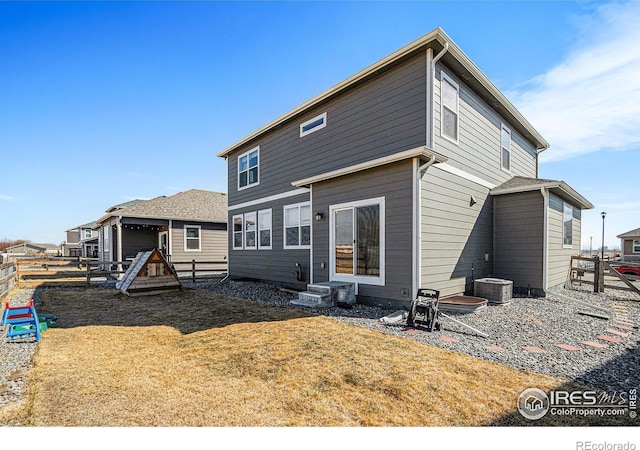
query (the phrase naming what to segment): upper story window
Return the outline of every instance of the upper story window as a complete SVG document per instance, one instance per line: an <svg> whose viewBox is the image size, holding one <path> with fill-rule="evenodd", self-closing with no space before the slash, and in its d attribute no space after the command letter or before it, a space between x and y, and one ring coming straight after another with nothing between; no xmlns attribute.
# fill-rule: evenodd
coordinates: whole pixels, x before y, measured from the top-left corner
<svg viewBox="0 0 640 450"><path fill-rule="evenodd" d="M240 190L259 183L259 147L257 147L243 154L238 157L238 189Z"/></svg>
<svg viewBox="0 0 640 450"><path fill-rule="evenodd" d="M300 137L302 137L326 127L327 121L327 114L326 112L313 118L305 122L300 125Z"/></svg>
<svg viewBox="0 0 640 450"><path fill-rule="evenodd" d="M299 248L310 248L311 240L311 213L310 204L308 202L299 204L284 206L284 249Z"/></svg>
<svg viewBox="0 0 640 450"><path fill-rule="evenodd" d="M92 230L90 229L84 229L83 231L84 237L85 239L93 237L92 236Z"/></svg>
<svg viewBox="0 0 640 450"><path fill-rule="evenodd" d="M456 143L458 143L459 120L459 86L443 72L441 78L441 134L442 136L451 140Z"/></svg>
<svg viewBox="0 0 640 450"><path fill-rule="evenodd" d="M510 164L511 142L511 130L503 124L501 126L501 165L502 169L506 171L510 171Z"/></svg>
<svg viewBox="0 0 640 450"><path fill-rule="evenodd" d="M633 252L636 253L640 253L640 240L634 240L633 243Z"/></svg>
<svg viewBox="0 0 640 450"><path fill-rule="evenodd" d="M573 244L573 207L565 202L563 204L563 247L571 247Z"/></svg>
<svg viewBox="0 0 640 450"><path fill-rule="evenodd" d="M201 251L201 227L196 225L184 225L184 251Z"/></svg>

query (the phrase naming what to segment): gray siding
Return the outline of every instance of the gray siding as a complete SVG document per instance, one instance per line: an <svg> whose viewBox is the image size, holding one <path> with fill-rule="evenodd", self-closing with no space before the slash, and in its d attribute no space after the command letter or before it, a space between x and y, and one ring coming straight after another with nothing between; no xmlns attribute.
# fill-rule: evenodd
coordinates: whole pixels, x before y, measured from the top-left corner
<svg viewBox="0 0 640 450"><path fill-rule="evenodd" d="M66 234L66 242L69 243L78 243L80 239L80 232L78 231L67 231Z"/></svg>
<svg viewBox="0 0 640 450"><path fill-rule="evenodd" d="M501 117L448 69L444 67L444 72L451 78L459 84L459 140L457 144L441 136L441 101L440 92L441 88L442 66L438 63L434 85L434 148L440 153L449 158L448 164L480 177L496 185L500 184L515 176L536 177L537 158L534 146L517 133L509 123ZM501 169L501 123L505 123L511 130L512 139L511 146L511 170L507 172Z"/></svg>
<svg viewBox="0 0 640 450"><path fill-rule="evenodd" d="M422 270L421 287L441 290L441 295L462 293L472 288L472 268L474 279L489 275L492 256L492 204L487 188L438 169L436 165L428 169L421 182L421 193L422 197L421 214L422 228L421 239L422 257L421 264ZM484 253L489 253L490 262L484 262ZM470 205L472 195L477 203Z"/></svg>
<svg viewBox="0 0 640 450"><path fill-rule="evenodd" d="M368 302L376 302L376 298L410 301L412 288L412 235L413 201L412 197L413 163L410 159L400 162L338 178L314 185L313 190L313 211L325 211L325 218L320 222L313 221L313 244L314 282L328 281L330 275L329 268L330 261L329 206L380 197L385 197L385 286L373 286L359 283L359 296L368 298ZM324 262L325 268L320 267Z"/></svg>
<svg viewBox="0 0 640 450"><path fill-rule="evenodd" d="M283 217L284 206L309 201L309 193L275 201L264 203L250 207L229 211L229 226L230 231L228 243L229 261L229 275L234 278L249 278L275 282L300 288L306 286L310 279L309 263L310 259L310 249L283 249L284 238ZM272 209L272 249L238 250L233 250L233 216L250 212L255 212L265 209ZM302 265L305 281L299 282L296 278L296 262Z"/></svg>
<svg viewBox="0 0 640 450"><path fill-rule="evenodd" d="M190 221L173 221L171 231L171 262L198 261L222 261L227 259L227 225L224 223L217 223ZM191 225L200 226L200 245L201 249L198 251L185 251L184 234L184 225ZM156 233L155 241L158 246L158 237ZM181 265L180 269L186 268Z"/></svg>
<svg viewBox="0 0 640 450"><path fill-rule="evenodd" d="M253 143L234 152L228 157L229 206L293 190L290 182L424 145L426 137L426 57L422 54L407 61L391 70L290 122ZM260 156L259 185L237 191L237 156L260 145ZM328 126L303 137L299 137L299 124L326 111Z"/></svg>
<svg viewBox="0 0 640 450"><path fill-rule="evenodd" d="M566 248L563 244L563 200L553 194L549 193L548 230L548 263L547 270L548 288L552 288L562 286L566 281L570 266L571 260L571 255L580 255L581 228L580 209L573 205L574 211L572 226L572 246Z"/></svg>
<svg viewBox="0 0 640 450"><path fill-rule="evenodd" d="M527 192L503 195L493 197L494 207L494 253L493 276L513 281L514 289L525 289L529 288L543 290L544 206L544 200L540 191Z"/></svg>

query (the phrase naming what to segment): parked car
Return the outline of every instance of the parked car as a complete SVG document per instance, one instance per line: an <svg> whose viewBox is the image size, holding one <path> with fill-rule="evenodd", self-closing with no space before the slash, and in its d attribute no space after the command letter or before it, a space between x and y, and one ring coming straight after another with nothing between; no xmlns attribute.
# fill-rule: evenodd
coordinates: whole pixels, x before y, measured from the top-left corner
<svg viewBox="0 0 640 450"><path fill-rule="evenodd" d="M640 267L624 266L620 266L622 267L616 267L615 269L618 273L627 275L631 275L640 276Z"/></svg>

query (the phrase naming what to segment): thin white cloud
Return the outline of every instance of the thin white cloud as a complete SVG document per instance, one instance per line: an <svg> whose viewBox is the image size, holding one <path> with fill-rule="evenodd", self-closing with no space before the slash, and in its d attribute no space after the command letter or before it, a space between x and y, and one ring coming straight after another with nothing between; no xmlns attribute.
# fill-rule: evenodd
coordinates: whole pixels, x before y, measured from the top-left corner
<svg viewBox="0 0 640 450"><path fill-rule="evenodd" d="M601 150L612 151L622 151L640 148L640 63L640 2L629 1L604 4L596 9L593 16L583 17L576 30L578 37L576 45L563 62L508 94L514 103L550 143L552 148L541 155L541 162L558 161Z"/></svg>
<svg viewBox="0 0 640 450"><path fill-rule="evenodd" d="M2 194L0 194L0 201L11 201L16 200L13 197Z"/></svg>

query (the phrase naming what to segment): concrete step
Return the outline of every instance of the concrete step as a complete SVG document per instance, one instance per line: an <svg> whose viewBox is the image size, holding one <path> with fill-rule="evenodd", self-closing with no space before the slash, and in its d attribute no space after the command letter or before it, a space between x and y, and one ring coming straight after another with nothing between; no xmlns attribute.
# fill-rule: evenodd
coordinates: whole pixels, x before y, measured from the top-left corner
<svg viewBox="0 0 640 450"><path fill-rule="evenodd" d="M294 299L289 302L293 305L300 306L321 308L324 307L331 307L332 305L330 292L325 294L320 292L306 291L298 293L298 299Z"/></svg>
<svg viewBox="0 0 640 450"><path fill-rule="evenodd" d="M324 294L331 294L331 286L327 284L308 284L307 287L307 291L314 292L316 292Z"/></svg>

